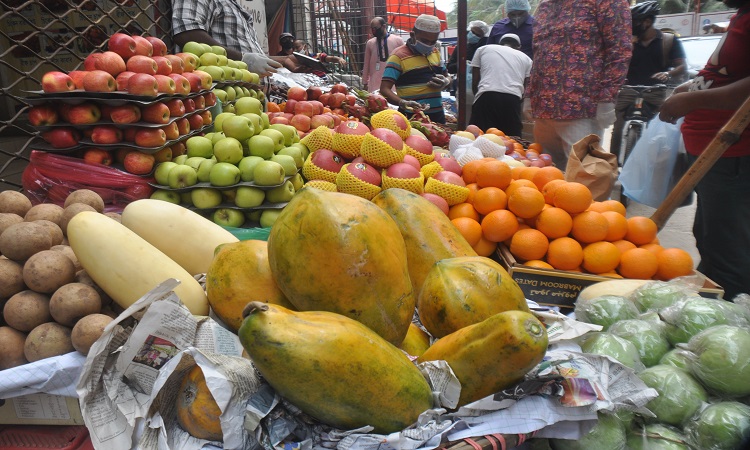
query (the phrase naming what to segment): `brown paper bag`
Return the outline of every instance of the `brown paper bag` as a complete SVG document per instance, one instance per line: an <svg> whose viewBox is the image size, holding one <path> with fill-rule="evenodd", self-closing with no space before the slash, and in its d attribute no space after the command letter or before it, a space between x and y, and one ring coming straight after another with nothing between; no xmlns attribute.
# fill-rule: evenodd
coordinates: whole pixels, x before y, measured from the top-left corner
<svg viewBox="0 0 750 450"><path fill-rule="evenodd" d="M565 181L574 181L586 185L591 191L595 201L609 200L617 175L618 164L616 155L603 150L600 144L600 137L594 133L573 144L568 160L565 175Z"/></svg>

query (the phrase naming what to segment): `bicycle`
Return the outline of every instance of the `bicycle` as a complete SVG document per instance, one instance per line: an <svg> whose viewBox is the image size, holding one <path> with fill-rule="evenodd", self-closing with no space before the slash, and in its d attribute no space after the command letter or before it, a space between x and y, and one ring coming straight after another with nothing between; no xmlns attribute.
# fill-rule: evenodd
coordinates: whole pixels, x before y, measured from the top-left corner
<svg viewBox="0 0 750 450"><path fill-rule="evenodd" d="M666 97L668 86L663 84L647 86L641 85L626 85L622 86L618 99L618 105L622 103L624 99L629 102L625 109L620 148L618 155L618 163L621 168L649 122L658 112L660 105ZM646 98L660 98L661 100L658 105L646 101ZM632 101L626 97L624 96L632 96Z"/></svg>

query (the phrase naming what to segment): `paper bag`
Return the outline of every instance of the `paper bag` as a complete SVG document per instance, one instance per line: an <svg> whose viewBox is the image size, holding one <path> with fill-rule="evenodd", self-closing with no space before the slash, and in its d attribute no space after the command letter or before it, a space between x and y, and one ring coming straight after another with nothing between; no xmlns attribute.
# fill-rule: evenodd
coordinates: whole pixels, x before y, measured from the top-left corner
<svg viewBox="0 0 750 450"><path fill-rule="evenodd" d="M573 144L565 172L565 180L578 182L587 186L591 190L594 201L603 201L609 199L616 179L618 166L616 155L603 150L600 145L600 137L594 133Z"/></svg>

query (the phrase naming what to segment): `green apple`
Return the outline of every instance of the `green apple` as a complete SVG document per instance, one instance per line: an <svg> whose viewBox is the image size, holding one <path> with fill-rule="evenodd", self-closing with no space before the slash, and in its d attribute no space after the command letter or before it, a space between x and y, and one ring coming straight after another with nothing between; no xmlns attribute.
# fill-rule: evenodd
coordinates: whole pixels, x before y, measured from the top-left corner
<svg viewBox="0 0 750 450"><path fill-rule="evenodd" d="M239 70L239 66L236 60L228 59L227 62L227 66Z"/></svg>
<svg viewBox="0 0 750 450"><path fill-rule="evenodd" d="M293 142L294 135L296 134L296 128L290 125L282 124L271 124L266 128L280 131L284 136L284 146L290 146Z"/></svg>
<svg viewBox="0 0 750 450"><path fill-rule="evenodd" d="M300 134L296 134L293 139L293 143L299 143L301 140L300 136L298 135Z"/></svg>
<svg viewBox="0 0 750 450"><path fill-rule="evenodd" d="M291 182L294 187L295 191L295 192L302 188L305 182L304 179L300 173L296 173L289 181Z"/></svg>
<svg viewBox="0 0 750 450"><path fill-rule="evenodd" d="M301 168L303 166L304 160L302 156L302 150L297 147L285 147L277 152L277 155L286 155L292 157L294 161L297 168Z"/></svg>
<svg viewBox="0 0 750 450"><path fill-rule="evenodd" d="M253 124L255 130L255 134L259 134L259 132L263 130L262 120L261 116L255 113L244 113L240 116L250 119ZM239 112L237 115L240 115ZM235 107L236 109L236 104Z"/></svg>
<svg viewBox="0 0 750 450"><path fill-rule="evenodd" d="M154 177L157 184L162 185L168 185L168 174L170 170L178 165L177 163L170 161L166 161L158 164L154 172Z"/></svg>
<svg viewBox="0 0 750 450"><path fill-rule="evenodd" d="M270 203L278 203L287 202L291 200L295 193L295 189L291 181L288 180L282 184L282 185L269 190L265 194L266 200Z"/></svg>
<svg viewBox="0 0 750 450"><path fill-rule="evenodd" d="M258 99L251 97L244 97L237 100L235 107L237 114L254 113L259 115L263 112L263 108L261 103Z"/></svg>
<svg viewBox="0 0 750 450"><path fill-rule="evenodd" d="M272 161L266 160L257 163L253 171L253 179L256 185L263 186L274 186L279 185L284 181L285 175L283 167L279 163Z"/></svg>
<svg viewBox="0 0 750 450"><path fill-rule="evenodd" d="M242 158L238 165L241 173L241 180L246 182L253 181L253 176L255 165L264 160L262 157L256 156L247 156Z"/></svg>
<svg viewBox="0 0 750 450"><path fill-rule="evenodd" d="M173 158L172 162L173 162L179 165L183 165L188 157L187 154L183 154Z"/></svg>
<svg viewBox="0 0 750 450"><path fill-rule="evenodd" d="M242 208L247 208L256 207L262 204L266 196L266 192L260 188L247 186L239 186L237 190L235 198L235 205Z"/></svg>
<svg viewBox="0 0 750 450"><path fill-rule="evenodd" d="M252 72L251 71L252 79L252 83L257 84L259 84L260 80L260 78L259 74Z"/></svg>
<svg viewBox="0 0 750 450"><path fill-rule="evenodd" d="M285 147L285 138L282 132L272 129L262 129L258 134L270 137L274 142L274 152L278 152L280 150Z"/></svg>
<svg viewBox="0 0 750 450"><path fill-rule="evenodd" d="M257 100L259 99L258 92L258 91L253 89L249 89L245 87L241 87L244 96L248 96Z"/></svg>
<svg viewBox="0 0 750 450"><path fill-rule="evenodd" d="M223 132L223 123L226 119L231 117L235 117L234 113L227 112L223 112L219 114L214 118L214 132Z"/></svg>
<svg viewBox="0 0 750 450"><path fill-rule="evenodd" d="M199 59L201 66L218 66L219 61L218 57L215 53L208 51L200 55Z"/></svg>
<svg viewBox="0 0 750 450"><path fill-rule="evenodd" d="M290 146L299 148L302 152L303 159L307 159L308 155L309 156L310 152L307 146L298 141L291 144ZM298 135L294 134L297 138L298 140Z"/></svg>
<svg viewBox="0 0 750 450"><path fill-rule="evenodd" d="M294 158L288 155L273 155L270 160L281 164L284 169L285 177L291 176L297 173L298 169Z"/></svg>
<svg viewBox="0 0 750 450"><path fill-rule="evenodd" d="M252 122L249 118L242 116L235 116L233 117L229 117L224 120L222 124L222 130L226 136L234 138L240 141L244 141L254 136L255 132L255 128Z"/></svg>
<svg viewBox="0 0 750 450"><path fill-rule="evenodd" d="M168 176L168 184L170 188L175 189L187 187L195 185L197 182L197 172L192 167L185 165L178 165L170 170Z"/></svg>
<svg viewBox="0 0 750 450"><path fill-rule="evenodd" d="M259 220L261 227L266 228L272 227L274 223L283 210L281 209L266 209L262 212Z"/></svg>
<svg viewBox="0 0 750 450"><path fill-rule="evenodd" d="M211 188L197 188L190 191L192 204L199 209L205 209L217 207L222 203L222 196L219 190Z"/></svg>
<svg viewBox="0 0 750 450"><path fill-rule="evenodd" d="M200 165L197 171L198 181L201 182L209 182L210 178L210 171L213 166L218 162L213 159L205 159Z"/></svg>
<svg viewBox="0 0 750 450"><path fill-rule="evenodd" d="M264 159L270 159L274 154L275 148L275 144L271 137L261 135L254 135L247 142L247 146L249 150L249 154L252 156L258 156Z"/></svg>
<svg viewBox="0 0 750 450"><path fill-rule="evenodd" d="M225 90L217 88L213 88L215 89L213 91L217 98L221 103L226 103L227 99L227 93Z"/></svg>
<svg viewBox="0 0 750 450"><path fill-rule="evenodd" d="M217 55L221 55L226 56L227 54L226 50L224 47L216 45L212 45L211 47L211 51Z"/></svg>
<svg viewBox="0 0 750 450"><path fill-rule="evenodd" d="M228 60L228 59L225 55L219 54L217 55L218 59L218 65L221 66L227 66Z"/></svg>
<svg viewBox="0 0 750 450"><path fill-rule="evenodd" d="M182 48L182 51L185 52L191 53L199 57L206 51L202 44L194 41L187 42Z"/></svg>
<svg viewBox="0 0 750 450"><path fill-rule="evenodd" d="M190 157L186 160L184 165L188 166L192 168L196 171L196 175L200 166L204 161L209 160L209 158L199 157L201 156L197 156L193 157Z"/></svg>
<svg viewBox="0 0 750 450"><path fill-rule="evenodd" d="M225 162L217 162L210 170L209 181L212 186L222 187L237 184L240 180L240 169L233 164Z"/></svg>
<svg viewBox="0 0 750 450"><path fill-rule="evenodd" d="M189 192L184 192L180 193L180 204L190 206L194 205L193 204L191 194L191 192L187 191Z"/></svg>
<svg viewBox="0 0 750 450"><path fill-rule="evenodd" d="M247 221L252 222L258 223L263 210L255 210L251 211L247 211L244 213L247 220Z"/></svg>
<svg viewBox="0 0 750 450"><path fill-rule="evenodd" d="M194 157L199 156L205 158L210 158L213 154L213 145L212 140L203 136L192 136L185 142L187 150L186 156L190 157Z"/></svg>
<svg viewBox="0 0 750 450"><path fill-rule="evenodd" d="M232 137L225 137L214 144L213 150L218 162L225 162L237 165L243 157L243 149L240 141Z"/></svg>
<svg viewBox="0 0 750 450"><path fill-rule="evenodd" d="M238 68L243 69L247 69L248 67L247 63L246 63L243 61L236 61L238 66Z"/></svg>
<svg viewBox="0 0 750 450"><path fill-rule="evenodd" d="M262 121L263 127L264 129L268 129L270 125L270 121L269 117L267 113L264 112L260 114Z"/></svg>
<svg viewBox="0 0 750 450"><path fill-rule="evenodd" d="M224 73L224 79L227 80L235 80L236 78L235 71L233 68L226 66L221 66L220 68Z"/></svg>
<svg viewBox="0 0 750 450"><path fill-rule="evenodd" d="M226 79L224 70L220 67L213 65L204 67L203 71L211 75L214 82L220 82ZM213 54L205 54L201 56L201 59L208 55L217 56Z"/></svg>
<svg viewBox="0 0 750 450"><path fill-rule="evenodd" d="M227 227L241 227L245 220L244 214L240 211L235 209L227 208L220 208L215 211L212 215L213 222L219 225Z"/></svg>
<svg viewBox="0 0 750 450"><path fill-rule="evenodd" d="M224 202L229 203L234 203L236 197L237 189L238 188L233 188L231 189L224 189L220 191Z"/></svg>
<svg viewBox="0 0 750 450"><path fill-rule="evenodd" d="M245 82L252 82L253 78L251 72L246 69L238 69L240 74L240 79Z"/></svg>
<svg viewBox="0 0 750 450"><path fill-rule="evenodd" d="M153 199L161 200L176 204L180 204L180 196L177 192L160 189L156 189L151 195L150 198Z"/></svg>
<svg viewBox="0 0 750 450"><path fill-rule="evenodd" d="M234 114L235 110L234 105L232 104L227 104L222 106L223 112L231 113Z"/></svg>
<svg viewBox="0 0 750 450"><path fill-rule="evenodd" d="M215 132L212 137L211 139L213 144L215 145L217 142L227 137L226 136L223 132Z"/></svg>
<svg viewBox="0 0 750 450"><path fill-rule="evenodd" d="M212 52L211 45L204 43L199 44L201 45L204 51L203 52L203 53Z"/></svg>
<svg viewBox="0 0 750 450"><path fill-rule="evenodd" d="M236 91L230 86L225 86L224 89L226 93L226 95L227 101L231 102L235 100L236 98ZM224 109L225 113L227 111L227 107L225 105ZM234 112L234 107L232 104L232 112ZM226 105L229 106L231 105Z"/></svg>

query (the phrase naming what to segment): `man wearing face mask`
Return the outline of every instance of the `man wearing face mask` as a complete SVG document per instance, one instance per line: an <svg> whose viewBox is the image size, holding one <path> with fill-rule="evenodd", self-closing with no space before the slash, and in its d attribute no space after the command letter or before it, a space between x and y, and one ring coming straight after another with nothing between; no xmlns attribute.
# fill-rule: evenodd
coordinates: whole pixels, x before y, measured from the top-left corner
<svg viewBox="0 0 750 450"><path fill-rule="evenodd" d="M436 46L441 28L440 20L434 15L421 14L416 20L409 39L406 44L395 49L392 55L388 59L386 68L381 81L380 92L390 103L399 105L399 110L408 116L419 110L424 111L432 121L439 123L445 123L445 117L443 108L441 91L451 84L451 79L443 65L439 51ZM393 90L394 84L396 88L395 94Z"/></svg>
<svg viewBox="0 0 750 450"><path fill-rule="evenodd" d="M489 26L485 22L477 20L469 22L467 33L467 41L466 58L467 62L472 60L477 49L488 43ZM447 69L449 73L454 74L458 71L457 65L458 57L458 51L454 50L447 64Z"/></svg>
<svg viewBox="0 0 750 450"><path fill-rule="evenodd" d="M385 19L381 17L374 17L370 24L371 31L374 37L368 40L366 44L364 64L362 75L363 89L372 92L380 88L381 80L386 67L387 60L396 48L405 44L401 37L392 34L387 31L387 23Z"/></svg>
<svg viewBox="0 0 750 450"><path fill-rule="evenodd" d="M506 0L505 7L508 17L495 23L489 35L487 44L498 44L502 36L509 33L519 36L521 43L521 51L525 53L528 57L533 59L533 35L534 17L530 15L530 5L528 0Z"/></svg>

